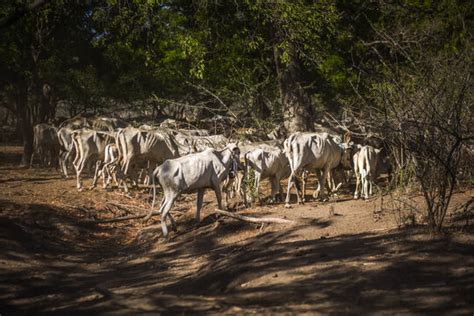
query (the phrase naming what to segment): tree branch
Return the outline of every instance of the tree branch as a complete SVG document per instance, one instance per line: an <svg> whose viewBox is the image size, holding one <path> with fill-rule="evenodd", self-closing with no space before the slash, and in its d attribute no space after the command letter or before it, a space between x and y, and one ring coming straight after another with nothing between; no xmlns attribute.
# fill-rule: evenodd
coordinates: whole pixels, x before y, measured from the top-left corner
<svg viewBox="0 0 474 316"><path fill-rule="evenodd" d="M18 8L12 13L1 20L0 21L0 31L5 28L9 27L15 23L29 12L35 10L48 3L50 1L48 0L35 0L34 2L24 7L20 8Z"/></svg>

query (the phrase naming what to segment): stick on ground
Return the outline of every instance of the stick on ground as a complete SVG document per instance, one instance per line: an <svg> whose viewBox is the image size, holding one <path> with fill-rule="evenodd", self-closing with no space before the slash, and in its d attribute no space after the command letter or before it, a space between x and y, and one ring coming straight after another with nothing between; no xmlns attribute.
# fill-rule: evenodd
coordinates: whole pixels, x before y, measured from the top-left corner
<svg viewBox="0 0 474 316"><path fill-rule="evenodd" d="M241 215L226 211L217 209L215 209L214 212L215 213L233 218L242 221L253 223L268 223L289 224L293 224L296 222L291 220L280 218L274 218L270 217L262 218ZM108 223L138 219L146 217L149 213L141 213L143 214L132 215L106 219L91 220L91 222L98 223ZM154 211L151 215L159 215L158 211Z"/></svg>

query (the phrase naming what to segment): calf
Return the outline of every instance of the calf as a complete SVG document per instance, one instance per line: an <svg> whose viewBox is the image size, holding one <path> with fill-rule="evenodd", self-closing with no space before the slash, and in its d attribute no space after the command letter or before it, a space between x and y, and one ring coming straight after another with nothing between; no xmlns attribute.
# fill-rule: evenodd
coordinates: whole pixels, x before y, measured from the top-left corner
<svg viewBox="0 0 474 316"><path fill-rule="evenodd" d="M283 194L280 182L282 178L289 176L291 171L289 166L289 162L282 149L278 147L263 147L252 150L244 154L247 175L249 167L253 169L255 173L255 182L254 184L257 191L257 195L260 196L259 191L260 182L262 179L269 178L271 185L271 202L275 202L277 199L277 192L280 200L282 200L281 195Z"/></svg>
<svg viewBox="0 0 474 316"><path fill-rule="evenodd" d="M356 200L359 196L360 192L364 199L368 199L371 194L372 196L372 187L376 177L377 166L379 158L379 155L382 149L378 149L373 147L369 145L359 146L360 150L354 154L353 158L354 164L354 169L356 177L356 188L354 193L354 197Z"/></svg>

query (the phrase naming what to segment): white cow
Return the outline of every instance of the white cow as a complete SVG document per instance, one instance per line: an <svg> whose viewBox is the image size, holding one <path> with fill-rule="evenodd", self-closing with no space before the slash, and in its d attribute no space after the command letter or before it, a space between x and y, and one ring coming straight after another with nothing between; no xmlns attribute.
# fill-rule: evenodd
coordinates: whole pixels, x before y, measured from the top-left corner
<svg viewBox="0 0 474 316"><path fill-rule="evenodd" d="M376 177L378 160L379 160L379 155L382 149L378 149L373 147L369 145L361 146L359 145L360 150L353 156L354 167L354 171L356 176L356 188L354 194L354 198L357 199L360 193L363 198L368 199L371 194L372 196L372 188Z"/></svg>
<svg viewBox="0 0 474 316"><path fill-rule="evenodd" d="M46 124L42 123L34 126L33 129L33 151L30 162L30 167L32 167L35 155L39 156L40 163L40 167L57 167L57 159L59 152L60 147L58 138L57 133L57 129L53 126Z"/></svg>
<svg viewBox="0 0 474 316"><path fill-rule="evenodd" d="M197 152L202 151L209 148L218 149L222 149L231 141L223 135L211 135L209 136L188 136L187 138L193 152Z"/></svg>
<svg viewBox="0 0 474 316"><path fill-rule="evenodd" d="M212 188L215 193L219 210L222 209L221 182L227 177L228 173L235 161L239 159L240 151L236 144L230 144L221 150L208 149L201 152L174 159L167 160L161 165L156 168L153 173L152 180L154 189L153 206L155 201L156 191L155 178L163 189L164 197L161 203L159 211L161 215L161 223L164 238L168 235L168 231L165 218L169 217L173 228L176 232L176 225L172 217L169 213L172 206L176 199L183 193L189 193L197 191L197 199L196 220L200 222L200 211L202 207L204 193L206 188ZM152 209L145 220L147 220L152 216L153 208Z"/></svg>
<svg viewBox="0 0 474 316"><path fill-rule="evenodd" d="M278 149L282 149L282 141L276 140L269 140L271 141L251 142L239 142L238 146L242 154L240 161L234 166L236 170L234 170L234 178L229 179L225 183L231 197L235 192L238 192L243 201L246 206L248 206L246 187L245 183L248 178L248 169L246 165L245 156L244 154L259 148L271 150ZM238 173L239 170L243 172Z"/></svg>
<svg viewBox="0 0 474 316"><path fill-rule="evenodd" d="M209 132L207 130L203 129L178 129L177 132L190 136L209 136Z"/></svg>
<svg viewBox="0 0 474 316"><path fill-rule="evenodd" d="M157 130L142 130L131 127L127 127L118 132L116 137L119 152L123 160L121 174L125 177L129 177L136 185L138 176L136 168L147 168L149 164L152 170L157 165L161 164L167 159L179 157L179 149L173 135ZM125 179L123 182L125 191L128 192L128 188Z"/></svg>
<svg viewBox="0 0 474 316"><path fill-rule="evenodd" d="M117 180L117 174L119 166L120 158L119 152L116 143L106 144L104 158L103 162L97 161L97 169L102 165L101 171L95 173L93 183L91 188L95 188L98 180L99 176L102 176L103 180L103 188L106 189L112 180L118 186L119 184Z"/></svg>
<svg viewBox="0 0 474 316"><path fill-rule="evenodd" d="M290 207L289 203L290 199L290 190L294 184L296 188L298 204L302 202L300 189L297 174L304 169L310 169L321 170L321 172L317 172L319 182L318 187L313 196L316 198L319 194L320 199L324 199L324 194L325 182L328 177L330 170L336 167L343 161L349 161L349 152L352 144L340 142L338 140L326 133L302 133L298 132L291 135L284 141L284 149L290 164L291 173L288 182L287 194L285 207Z"/></svg>
<svg viewBox="0 0 474 316"><path fill-rule="evenodd" d="M75 154L75 150L72 138L72 134L74 130L68 127L61 127L57 133L60 146L59 161L60 170L64 178L68 178L68 170L67 172L68 166L72 163L71 161Z"/></svg>
<svg viewBox="0 0 474 316"><path fill-rule="evenodd" d="M280 199L280 201L283 193L280 182L282 178L289 176L291 172L288 159L282 149L278 147L268 146L262 146L262 147L254 149L245 153L244 156L247 175L248 173L248 168L253 168L255 175L255 182L254 184L257 191L257 195L260 196L259 191L260 182L262 179L269 178L271 185L271 201L274 202L277 200L277 192Z"/></svg>
<svg viewBox="0 0 474 316"><path fill-rule="evenodd" d="M94 178L99 170L100 162L104 160L106 145L114 142L114 134L109 132L102 132L84 128L85 129L76 130L71 134L76 152L76 156L73 164L76 171L77 183L77 187L80 192L83 188L81 178L82 173L87 165L91 165L98 162L95 172Z"/></svg>

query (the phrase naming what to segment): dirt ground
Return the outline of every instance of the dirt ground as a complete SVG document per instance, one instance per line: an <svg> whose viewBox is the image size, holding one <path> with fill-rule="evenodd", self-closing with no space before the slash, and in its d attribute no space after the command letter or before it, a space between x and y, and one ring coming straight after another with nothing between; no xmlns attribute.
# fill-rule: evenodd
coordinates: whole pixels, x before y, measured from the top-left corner
<svg viewBox="0 0 474 316"><path fill-rule="evenodd" d="M17 167L21 147L0 145L0 314L107 314L120 315L170 313L243 314L427 314L472 315L474 311L474 243L472 226L456 223L448 215L449 233L431 236L422 226L399 228L399 215L383 205L392 205L389 197L367 201L352 200L348 191L333 201L324 203L312 201L286 210L282 204L257 206L237 212L244 215L280 217L296 221L294 225L268 224L263 226L214 215L215 199L213 193L207 192L201 224L194 222L195 195L188 195L176 203L172 213L177 221L178 233L171 232L169 241L162 240L158 217L147 223L137 220L100 224L94 220L126 215L149 207L149 195L142 190L133 192L130 198L117 191L105 191L101 188L84 192L76 192L74 179L63 180L55 170L21 169ZM456 206L474 196L474 189L456 193L452 205ZM85 184L89 185L92 179L85 179ZM131 204L136 208L123 208Z"/></svg>

